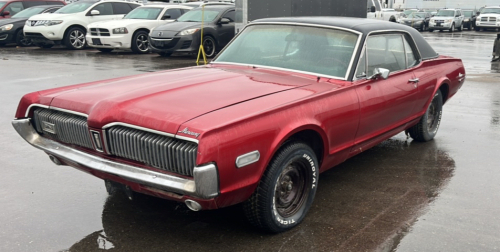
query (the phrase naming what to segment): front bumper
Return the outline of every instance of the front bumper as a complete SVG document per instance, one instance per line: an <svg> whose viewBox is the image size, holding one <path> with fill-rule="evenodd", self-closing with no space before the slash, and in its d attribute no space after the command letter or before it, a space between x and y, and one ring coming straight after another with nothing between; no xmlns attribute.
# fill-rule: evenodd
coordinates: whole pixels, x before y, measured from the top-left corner
<svg viewBox="0 0 500 252"><path fill-rule="evenodd" d="M500 28L500 23L497 22L497 23L488 22L476 21L476 27L478 28L489 29L493 29Z"/></svg>
<svg viewBox="0 0 500 252"><path fill-rule="evenodd" d="M131 47L131 38L132 34L124 34L108 36L93 36L87 33L86 38L87 44L92 47L98 48L121 49L130 49Z"/></svg>
<svg viewBox="0 0 500 252"><path fill-rule="evenodd" d="M447 30L451 29L452 25L452 22L448 23L440 23L440 25L438 25L435 23L429 23L429 29L438 30Z"/></svg>
<svg viewBox="0 0 500 252"><path fill-rule="evenodd" d="M194 35L177 36L170 38L155 38L150 36L148 37L149 47L150 51L154 53L175 53L173 52L188 53L197 52L199 49L199 44L200 38L197 33L193 34Z"/></svg>
<svg viewBox="0 0 500 252"><path fill-rule="evenodd" d="M15 43L15 31L13 30L8 30L10 31L6 31L0 32L0 44L4 44Z"/></svg>
<svg viewBox="0 0 500 252"><path fill-rule="evenodd" d="M69 147L53 140L42 137L37 133L31 123L30 119L17 119L12 121L13 127L27 142L35 147L44 151L48 154L71 162L97 172L101 172L118 176L126 180L163 190L202 199L212 199L219 195L219 188L217 168L214 164L209 164L202 166L194 167L193 179L188 179L149 170L142 168L113 161L86 153Z"/></svg>
<svg viewBox="0 0 500 252"><path fill-rule="evenodd" d="M38 43L42 42L47 43L54 43L54 41L60 41L63 39L64 35L64 30L62 26L61 25L45 26L41 25L43 26L24 26L24 31L25 37L30 39L34 41L32 42Z"/></svg>

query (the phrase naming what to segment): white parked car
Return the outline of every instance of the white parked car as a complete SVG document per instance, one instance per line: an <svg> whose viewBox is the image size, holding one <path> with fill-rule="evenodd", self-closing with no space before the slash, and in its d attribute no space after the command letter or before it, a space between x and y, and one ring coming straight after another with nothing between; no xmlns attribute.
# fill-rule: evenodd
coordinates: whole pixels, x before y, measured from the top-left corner
<svg viewBox="0 0 500 252"><path fill-rule="evenodd" d="M142 6L136 3L116 0L109 1L85 0L73 3L66 6L49 15L36 15L29 18L26 22L24 29L25 37L31 39L35 45L42 47L49 48L56 44L62 44L71 49L82 49L86 46L86 42L85 38L87 25L94 22L116 19L121 19L126 14L137 7Z"/></svg>
<svg viewBox="0 0 500 252"><path fill-rule="evenodd" d="M489 29L493 29L496 30L500 29L500 6L492 6L488 7L485 7L485 8L481 10L480 15L477 17L476 22L475 30L477 31Z"/></svg>
<svg viewBox="0 0 500 252"><path fill-rule="evenodd" d="M86 40L89 46L94 47L103 52L110 52L115 49L130 49L137 53L146 53L149 51L148 46L148 35L151 29L158 26L175 20L193 7L178 5L162 5L148 5L137 8L133 10L122 19L97 22L88 25L88 31L86 36Z"/></svg>
<svg viewBox="0 0 500 252"><path fill-rule="evenodd" d="M448 30L452 33L456 28L459 32L463 30L464 20L465 18L463 14L460 9L440 9L435 16L430 19L428 28L430 33L436 30Z"/></svg>

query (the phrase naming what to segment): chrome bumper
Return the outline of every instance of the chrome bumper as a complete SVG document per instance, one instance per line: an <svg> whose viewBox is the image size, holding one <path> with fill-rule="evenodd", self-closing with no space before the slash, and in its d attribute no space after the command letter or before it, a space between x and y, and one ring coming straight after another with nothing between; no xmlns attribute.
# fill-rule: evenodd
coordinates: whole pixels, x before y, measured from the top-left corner
<svg viewBox="0 0 500 252"><path fill-rule="evenodd" d="M57 157L76 163L94 170L116 175L127 180L150 186L156 188L185 195L206 199L214 198L219 195L217 169L214 164L210 164L194 168L193 179L187 179L152 171L138 167L112 161L99 157L74 149L68 147L55 141L42 137L37 133L31 124L30 119L18 119L12 121L13 126L23 139L35 147Z"/></svg>

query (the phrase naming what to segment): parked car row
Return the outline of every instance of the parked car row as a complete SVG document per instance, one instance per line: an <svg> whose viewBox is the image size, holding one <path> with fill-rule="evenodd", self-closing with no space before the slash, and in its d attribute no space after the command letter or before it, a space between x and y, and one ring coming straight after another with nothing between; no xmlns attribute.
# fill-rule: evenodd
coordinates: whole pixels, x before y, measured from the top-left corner
<svg viewBox="0 0 500 252"><path fill-rule="evenodd" d="M50 48L55 45L62 44L68 48L78 50L88 46L96 48L102 52L110 52L116 49L130 49L136 53L147 53L151 51L164 56L170 56L173 52L186 53L194 53L198 51L200 46L203 20L203 47L208 57L212 57L228 43L234 36L235 7L233 3L216 3L192 2L188 4L160 4L142 5L137 3L118 0L101 1L97 0L82 0L65 6L61 8L62 4L57 6L49 5L45 8L37 7L28 8L9 19L4 19L0 24L0 45L14 42L21 46L35 45L44 48Z"/></svg>

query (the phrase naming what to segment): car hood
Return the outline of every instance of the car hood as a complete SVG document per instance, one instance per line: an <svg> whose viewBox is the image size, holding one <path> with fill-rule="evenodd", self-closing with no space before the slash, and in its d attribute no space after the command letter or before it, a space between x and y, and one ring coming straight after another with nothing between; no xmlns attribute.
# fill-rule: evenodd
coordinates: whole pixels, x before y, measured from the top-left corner
<svg viewBox="0 0 500 252"><path fill-rule="evenodd" d="M125 27L132 24L136 24L145 23L153 21L157 21L155 20L150 20L132 19L120 19L116 20L111 20L96 22L89 24L88 27L97 28L112 28Z"/></svg>
<svg viewBox="0 0 500 252"><path fill-rule="evenodd" d="M0 19L0 26L6 25L8 24L12 24L18 22L24 22L28 19L26 18L8 18L4 19Z"/></svg>
<svg viewBox="0 0 500 252"><path fill-rule="evenodd" d="M71 14L67 14L49 13L45 13L41 14L38 14L30 17L29 20L58 20L63 19L68 16L75 14L76 13Z"/></svg>
<svg viewBox="0 0 500 252"><path fill-rule="evenodd" d="M176 21L170 23L159 26L153 29L155 31L181 31L185 29L196 28L201 27L201 23L199 22L180 22Z"/></svg>
<svg viewBox="0 0 500 252"><path fill-rule="evenodd" d="M250 68L236 68L232 69L212 66L173 70L104 81L99 81L89 85L78 86L74 89L66 89L62 91L50 93L44 93L43 99L52 99L50 106L87 114L89 127L96 128L101 128L107 124L115 122L121 122L171 133L176 133L181 124L194 118L237 104L315 83L315 79L290 75L283 72L258 70Z"/></svg>
<svg viewBox="0 0 500 252"><path fill-rule="evenodd" d="M482 14L478 17L496 17L500 16L500 14L490 13L486 14Z"/></svg>

